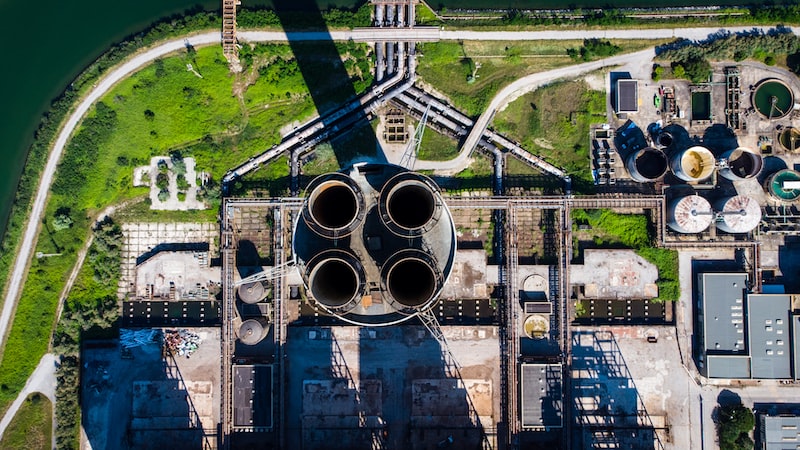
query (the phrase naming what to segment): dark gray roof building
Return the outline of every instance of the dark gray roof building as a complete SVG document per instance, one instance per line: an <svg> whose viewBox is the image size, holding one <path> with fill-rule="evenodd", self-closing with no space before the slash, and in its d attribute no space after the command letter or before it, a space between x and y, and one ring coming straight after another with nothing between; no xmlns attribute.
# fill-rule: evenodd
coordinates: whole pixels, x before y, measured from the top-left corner
<svg viewBox="0 0 800 450"><path fill-rule="evenodd" d="M617 81L616 94L616 113L634 113L638 112L638 80L630 79L621 79Z"/></svg>
<svg viewBox="0 0 800 450"><path fill-rule="evenodd" d="M521 419L523 428L534 429L558 428L562 427L563 414L562 383L562 364L521 364L522 399L521 406Z"/></svg>
<svg viewBox="0 0 800 450"><path fill-rule="evenodd" d="M795 450L800 447L800 417L793 415L783 415L777 416L759 415L759 432L763 450Z"/></svg>
<svg viewBox="0 0 800 450"><path fill-rule="evenodd" d="M748 294L747 299L747 317L749 336L749 350L751 361L751 378L786 379L792 377L791 362L791 333L789 323L790 299L788 295L763 294Z"/></svg>

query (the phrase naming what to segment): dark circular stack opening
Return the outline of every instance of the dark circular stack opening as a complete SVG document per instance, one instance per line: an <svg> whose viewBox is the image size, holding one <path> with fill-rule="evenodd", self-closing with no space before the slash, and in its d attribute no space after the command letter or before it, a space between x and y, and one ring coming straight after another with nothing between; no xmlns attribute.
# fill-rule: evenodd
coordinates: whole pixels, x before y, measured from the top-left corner
<svg viewBox="0 0 800 450"><path fill-rule="evenodd" d="M387 277L387 283L388 289L391 295L395 300L404 305L410 307L416 307L425 303L431 299L435 291L436 285L433 271L430 266L421 260L413 258L408 258L395 263L389 270Z"/></svg>
<svg viewBox="0 0 800 450"><path fill-rule="evenodd" d="M389 194L387 208L392 221L403 228L414 229L424 226L433 216L435 209L435 201L434 196L430 189L422 184L411 183L397 185Z"/></svg>
<svg viewBox="0 0 800 450"><path fill-rule="evenodd" d="M356 196L352 189L345 184L337 181L333 181L322 184L313 191L309 200L309 206L310 212L314 220L322 226L331 229L343 228L352 222L358 211L357 201Z"/></svg>
<svg viewBox="0 0 800 450"><path fill-rule="evenodd" d="M668 132L661 132L658 136L657 141L660 146L664 147L668 147L672 144L673 140L673 139L672 135Z"/></svg>
<svg viewBox="0 0 800 450"><path fill-rule="evenodd" d="M312 270L309 282L312 294L316 300L325 305L335 307L341 306L349 302L356 295L359 283L358 277L354 268L344 261L337 259L328 259L321 262Z"/></svg>
<svg viewBox="0 0 800 450"><path fill-rule="evenodd" d="M730 170L736 175L741 178L750 178L757 175L761 171L762 165L762 161L760 156L750 152L742 151L732 159L729 162Z"/></svg>
<svg viewBox="0 0 800 450"><path fill-rule="evenodd" d="M656 179L662 176L666 172L668 163L666 156L663 152L650 148L646 148L637 155L635 161L636 168L643 177L650 179Z"/></svg>

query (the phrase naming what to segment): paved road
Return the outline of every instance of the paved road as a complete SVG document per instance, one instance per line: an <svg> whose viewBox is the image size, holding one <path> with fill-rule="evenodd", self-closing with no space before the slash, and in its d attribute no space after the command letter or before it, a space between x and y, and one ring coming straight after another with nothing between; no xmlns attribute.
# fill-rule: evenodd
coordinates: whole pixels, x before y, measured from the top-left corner
<svg viewBox="0 0 800 450"><path fill-rule="evenodd" d="M0 422L0 440L14 416L29 394L36 392L43 393L55 406L55 390L56 386L55 365L55 355L48 353L43 356L34 372L28 380L26 384ZM55 426L55 414L52 419ZM56 431L54 426L53 431Z"/></svg>

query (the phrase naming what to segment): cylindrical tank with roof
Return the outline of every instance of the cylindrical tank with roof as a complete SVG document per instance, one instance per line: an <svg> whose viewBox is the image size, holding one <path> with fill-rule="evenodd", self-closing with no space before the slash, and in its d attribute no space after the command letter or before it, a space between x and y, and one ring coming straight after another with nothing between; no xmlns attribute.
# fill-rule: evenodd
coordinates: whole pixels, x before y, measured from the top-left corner
<svg viewBox="0 0 800 450"><path fill-rule="evenodd" d="M755 199L742 195L729 197L718 200L714 205L719 218L716 223L717 229L729 233L746 233L751 231L759 225L762 215L761 207Z"/></svg>
<svg viewBox="0 0 800 450"><path fill-rule="evenodd" d="M739 147L724 152L720 159L721 163L720 175L732 181L736 181L755 177L761 172L763 165L763 161L762 157L749 149L743 147Z"/></svg>
<svg viewBox="0 0 800 450"><path fill-rule="evenodd" d="M779 201L788 203L797 201L800 196L800 173L790 169L783 169L771 175L765 180L764 187L768 194L774 199Z"/></svg>
<svg viewBox="0 0 800 450"><path fill-rule="evenodd" d="M694 146L680 152L675 152L670 159L670 165L673 173L682 180L691 182L700 181L707 178L713 173L715 166L715 159L713 153L707 148L700 146Z"/></svg>
<svg viewBox="0 0 800 450"><path fill-rule="evenodd" d="M237 337L244 345L255 345L262 341L267 336L269 328L269 322L264 318L249 318L251 319L244 320L236 330Z"/></svg>
<svg viewBox="0 0 800 450"><path fill-rule="evenodd" d="M345 321L359 325L387 325L401 322L433 306L451 270L455 254L455 226L437 186L430 178L397 166L382 164L358 164L334 175L328 174L310 184L301 219L296 221L292 242L295 262L311 299L320 309ZM331 180L340 191L335 196L343 198L348 205L343 212L318 211L320 194L317 189L331 190ZM336 201L327 208L335 208ZM318 220L329 221L319 225Z"/></svg>
<svg viewBox="0 0 800 450"><path fill-rule="evenodd" d="M238 286L237 291L239 297L242 302L249 304L257 303L266 297L270 292L269 288L265 287L264 282L260 281L246 282Z"/></svg>
<svg viewBox="0 0 800 450"><path fill-rule="evenodd" d="M709 227L714 218L714 214L712 210L711 205L706 199L698 195L694 194L675 198L668 204L667 215L667 225L672 229L680 233L685 233L690 234L703 232Z"/></svg>
<svg viewBox="0 0 800 450"><path fill-rule="evenodd" d="M631 153L626 160L626 167L632 179L639 182L653 182L664 176L668 167L668 163L666 155L662 150L651 147L647 147Z"/></svg>

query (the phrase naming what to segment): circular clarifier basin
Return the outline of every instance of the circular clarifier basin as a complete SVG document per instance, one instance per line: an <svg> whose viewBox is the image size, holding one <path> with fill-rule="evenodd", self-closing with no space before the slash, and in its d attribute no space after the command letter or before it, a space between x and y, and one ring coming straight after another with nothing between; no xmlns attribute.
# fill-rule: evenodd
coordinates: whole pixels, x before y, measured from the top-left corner
<svg viewBox="0 0 800 450"><path fill-rule="evenodd" d="M791 110L794 102L793 93L787 84L779 80L767 80L759 84L754 91L752 103L761 116L767 119L772 119L781 118L787 115Z"/></svg>
<svg viewBox="0 0 800 450"><path fill-rule="evenodd" d="M794 152L800 151L800 131L796 128L791 127L787 127L782 130L779 135L778 139L781 147L787 151Z"/></svg>

